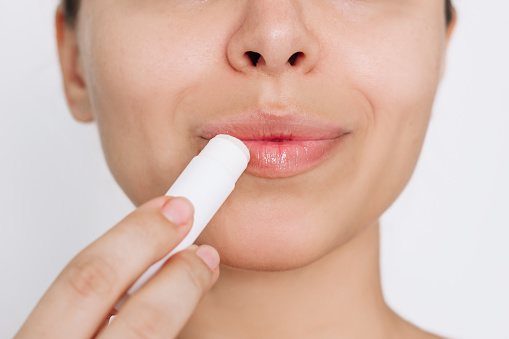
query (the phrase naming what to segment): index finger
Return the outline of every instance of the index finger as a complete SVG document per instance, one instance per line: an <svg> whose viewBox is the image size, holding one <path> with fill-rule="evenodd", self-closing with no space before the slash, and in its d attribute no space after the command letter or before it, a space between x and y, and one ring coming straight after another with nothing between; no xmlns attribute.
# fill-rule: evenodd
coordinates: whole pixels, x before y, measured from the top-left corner
<svg viewBox="0 0 509 339"><path fill-rule="evenodd" d="M18 334L18 336L45 338L90 338L109 314L114 304L127 289L149 266L169 253L185 236L191 228L193 211L189 202L182 198L161 197L150 201L140 207L76 256L64 269L42 298ZM184 218L185 214L191 215L189 219Z"/></svg>

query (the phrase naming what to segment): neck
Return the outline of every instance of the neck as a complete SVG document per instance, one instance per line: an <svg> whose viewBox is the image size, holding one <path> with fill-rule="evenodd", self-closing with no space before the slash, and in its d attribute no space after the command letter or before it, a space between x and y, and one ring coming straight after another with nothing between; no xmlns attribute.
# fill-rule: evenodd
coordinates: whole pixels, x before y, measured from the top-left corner
<svg viewBox="0 0 509 339"><path fill-rule="evenodd" d="M265 338L308 338L312 337L361 338L385 337L384 333L389 333L391 324L395 324L395 316L385 303L381 289L379 267L379 227L378 222L344 245L311 264L295 270L278 272L264 272L240 270L225 266L221 266L221 275L217 283L202 300L181 334L181 338L244 338L248 332L250 337Z"/></svg>

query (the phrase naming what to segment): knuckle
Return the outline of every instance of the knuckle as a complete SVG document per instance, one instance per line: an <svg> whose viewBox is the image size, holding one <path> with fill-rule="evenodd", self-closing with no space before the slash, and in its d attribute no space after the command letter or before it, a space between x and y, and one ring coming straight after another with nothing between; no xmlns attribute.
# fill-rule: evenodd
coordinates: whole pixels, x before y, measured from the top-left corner
<svg viewBox="0 0 509 339"><path fill-rule="evenodd" d="M185 276L188 281L197 291L202 292L209 286L212 274L210 270L207 268L205 266L197 256L192 253L182 253L183 264L182 268L185 272Z"/></svg>
<svg viewBox="0 0 509 339"><path fill-rule="evenodd" d="M146 221L150 220L152 221L149 215L140 215L132 216L131 221L130 219L125 228L128 233L135 239L145 241L153 238L152 233L153 231L151 227L150 227L152 223Z"/></svg>
<svg viewBox="0 0 509 339"><path fill-rule="evenodd" d="M138 218L128 223L123 230L126 240L129 245L125 248L131 248L131 250L135 248L141 248L145 254L153 256L161 246L165 244L164 240L167 240L163 230L157 227L157 223L152 223L150 218L142 219L144 218Z"/></svg>
<svg viewBox="0 0 509 339"><path fill-rule="evenodd" d="M129 319L125 322L129 335L129 339L146 339L160 337L160 335L164 326L164 319L163 314L160 309L159 309L153 305L146 303L141 303L137 305L137 311L135 316L130 316Z"/></svg>
<svg viewBox="0 0 509 339"><path fill-rule="evenodd" d="M77 261L69 266L67 277L68 283L72 291L77 295L83 297L105 297L110 294L116 280L116 274L112 266L104 259L100 257L91 257L84 260Z"/></svg>
<svg viewBox="0 0 509 339"><path fill-rule="evenodd" d="M154 245L167 244L168 238L174 235L177 228L176 226L170 223L166 223L163 218L159 217L154 213L146 211L138 211L138 213L131 216L123 227L129 238L138 243L141 243ZM147 248L153 248L151 245Z"/></svg>

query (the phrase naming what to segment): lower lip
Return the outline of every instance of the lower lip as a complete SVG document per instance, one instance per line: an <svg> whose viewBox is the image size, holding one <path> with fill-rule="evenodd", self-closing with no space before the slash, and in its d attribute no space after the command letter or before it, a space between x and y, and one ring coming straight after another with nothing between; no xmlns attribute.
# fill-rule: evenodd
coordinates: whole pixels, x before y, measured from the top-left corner
<svg viewBox="0 0 509 339"><path fill-rule="evenodd" d="M319 140L301 140L279 141L253 140L242 140L248 148L250 152L251 159L246 170L247 173L260 177L273 178L280 178L293 176L310 170L327 159L335 148L339 145L346 134L338 138Z"/></svg>

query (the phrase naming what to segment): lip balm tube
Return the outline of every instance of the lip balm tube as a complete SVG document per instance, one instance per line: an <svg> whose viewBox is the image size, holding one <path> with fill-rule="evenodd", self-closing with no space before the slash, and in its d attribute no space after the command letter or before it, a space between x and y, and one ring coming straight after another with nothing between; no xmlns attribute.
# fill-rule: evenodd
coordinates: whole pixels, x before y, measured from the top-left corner
<svg viewBox="0 0 509 339"><path fill-rule="evenodd" d="M249 149L237 138L227 135L218 135L212 138L202 151L195 157L191 161L174 183L166 194L168 196L187 198L194 207L194 220L191 230L187 235L170 253L150 267L130 288L114 307L119 310L128 297L144 285L163 265L171 256L192 245L221 206L232 192L236 182L247 167L250 159Z"/></svg>

